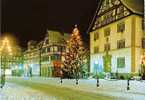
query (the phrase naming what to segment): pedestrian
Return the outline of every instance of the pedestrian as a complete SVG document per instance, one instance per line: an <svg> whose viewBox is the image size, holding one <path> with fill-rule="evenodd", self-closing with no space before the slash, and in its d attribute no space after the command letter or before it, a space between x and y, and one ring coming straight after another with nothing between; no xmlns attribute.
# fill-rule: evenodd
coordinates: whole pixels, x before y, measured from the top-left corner
<svg viewBox="0 0 145 100"><path fill-rule="evenodd" d="M64 82L62 81L63 77L63 71L64 70L60 69L60 83Z"/></svg>

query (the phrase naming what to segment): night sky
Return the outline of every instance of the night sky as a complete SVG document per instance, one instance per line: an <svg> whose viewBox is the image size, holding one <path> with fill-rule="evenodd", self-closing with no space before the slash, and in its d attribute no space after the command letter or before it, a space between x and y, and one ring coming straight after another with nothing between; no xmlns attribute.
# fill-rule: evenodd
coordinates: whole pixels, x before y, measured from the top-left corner
<svg viewBox="0 0 145 100"><path fill-rule="evenodd" d="M98 2L98 0L2 0L2 33L8 32L13 34L18 40L19 41L21 46L26 47L28 40L35 40L39 41L44 38L47 29L50 30L55 30L63 32L71 33L73 28L75 24L78 24L80 30L82 34L84 39L89 38L86 34L89 24L96 10Z"/></svg>

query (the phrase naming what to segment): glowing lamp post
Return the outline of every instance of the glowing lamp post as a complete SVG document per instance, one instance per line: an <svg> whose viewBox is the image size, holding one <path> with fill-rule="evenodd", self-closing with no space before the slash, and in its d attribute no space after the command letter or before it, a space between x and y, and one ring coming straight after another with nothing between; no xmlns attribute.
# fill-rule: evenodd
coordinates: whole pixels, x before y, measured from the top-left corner
<svg viewBox="0 0 145 100"><path fill-rule="evenodd" d="M97 77L96 78L97 82L96 86L99 87L99 81L98 68L99 62L97 61L95 61L96 69L96 75Z"/></svg>

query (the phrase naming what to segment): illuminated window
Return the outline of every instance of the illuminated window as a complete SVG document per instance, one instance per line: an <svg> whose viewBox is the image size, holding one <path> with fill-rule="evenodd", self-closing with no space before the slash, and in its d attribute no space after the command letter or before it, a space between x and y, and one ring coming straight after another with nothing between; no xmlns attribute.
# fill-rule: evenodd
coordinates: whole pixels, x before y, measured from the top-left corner
<svg viewBox="0 0 145 100"><path fill-rule="evenodd" d="M45 48L45 53L47 53L47 48Z"/></svg>
<svg viewBox="0 0 145 100"><path fill-rule="evenodd" d="M56 46L54 46L54 52L57 52L58 51L58 47Z"/></svg>
<svg viewBox="0 0 145 100"><path fill-rule="evenodd" d="M51 52L53 52L53 46L51 46L50 49Z"/></svg>
<svg viewBox="0 0 145 100"><path fill-rule="evenodd" d="M110 28L106 28L104 31L104 36L109 36L111 31Z"/></svg>
<svg viewBox="0 0 145 100"><path fill-rule="evenodd" d="M104 45L104 51L109 51L110 49L110 44L108 43Z"/></svg>
<svg viewBox="0 0 145 100"><path fill-rule="evenodd" d="M117 26L117 32L124 32L125 28L125 22L120 22L122 23L118 23Z"/></svg>
<svg viewBox="0 0 145 100"><path fill-rule="evenodd" d="M117 59L117 68L125 68L125 57L120 57L118 58Z"/></svg>
<svg viewBox="0 0 145 100"><path fill-rule="evenodd" d="M117 41L117 47L118 49L125 48L125 40L124 39L122 40Z"/></svg>

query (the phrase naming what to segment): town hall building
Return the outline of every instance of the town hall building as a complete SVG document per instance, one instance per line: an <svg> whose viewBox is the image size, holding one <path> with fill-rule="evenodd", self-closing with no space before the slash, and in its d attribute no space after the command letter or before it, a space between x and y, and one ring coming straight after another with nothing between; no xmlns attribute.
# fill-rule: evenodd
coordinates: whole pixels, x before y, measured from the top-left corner
<svg viewBox="0 0 145 100"><path fill-rule="evenodd" d="M91 51L90 60L90 69L91 73L103 72L108 73L116 73L129 74L127 73L134 74L139 73L141 70L141 57L145 55L145 49L143 49L145 46L145 35L143 29L143 0L100 0L100 2L92 23L92 28L90 34L90 53Z"/></svg>

